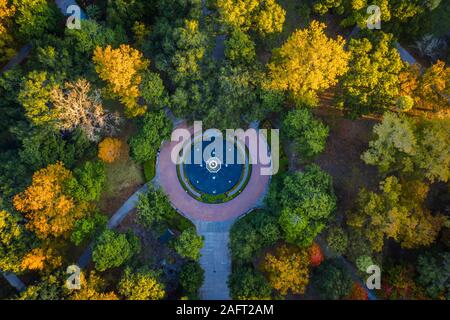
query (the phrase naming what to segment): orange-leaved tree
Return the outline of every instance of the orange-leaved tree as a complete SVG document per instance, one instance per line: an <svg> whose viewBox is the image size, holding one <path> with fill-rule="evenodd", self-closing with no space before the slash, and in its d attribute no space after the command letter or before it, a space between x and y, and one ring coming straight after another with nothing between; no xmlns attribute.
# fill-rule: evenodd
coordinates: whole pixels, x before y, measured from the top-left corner
<svg viewBox="0 0 450 320"><path fill-rule="evenodd" d="M33 176L31 185L24 191L14 197L13 202L15 208L20 212L24 213L27 220L26 228L36 233L39 238L45 239L50 236L57 237L64 235L73 228L75 221L85 215L85 208L82 206L77 207L72 197L65 192L64 187L65 182L73 175L60 161L36 172Z"/></svg>
<svg viewBox="0 0 450 320"><path fill-rule="evenodd" d="M121 140L114 138L110 138L108 137L103 140L99 145L99 149L98 156L100 159L106 163L112 163L114 162L120 157L122 148L123 145Z"/></svg>
<svg viewBox="0 0 450 320"><path fill-rule="evenodd" d="M21 263L21 268L23 272L28 270L35 271L40 271L48 269L54 269L62 265L62 258L56 255L53 249L49 248L44 249L42 248L34 248L24 256Z"/></svg>
<svg viewBox="0 0 450 320"><path fill-rule="evenodd" d="M97 47L94 51L93 59L96 71L100 78L107 82L107 91L111 96L119 98L126 108L125 112L128 117L135 117L144 114L146 110L146 106L138 104L138 98L140 94L139 89L142 79L141 75L142 71L146 70L149 65L149 61L143 57L141 52L127 45L122 45L117 49L113 49L110 45L104 49Z"/></svg>
<svg viewBox="0 0 450 320"><path fill-rule="evenodd" d="M309 281L309 269L310 261L309 250L292 246L284 245L276 249L275 254L268 253L265 258L262 264L262 270L266 273L269 283L274 289L279 291L283 296L290 292L293 294L303 294Z"/></svg>
<svg viewBox="0 0 450 320"><path fill-rule="evenodd" d="M319 266L323 261L324 260L324 256L320 246L316 243L313 243L313 244L310 249L310 262L313 267Z"/></svg>

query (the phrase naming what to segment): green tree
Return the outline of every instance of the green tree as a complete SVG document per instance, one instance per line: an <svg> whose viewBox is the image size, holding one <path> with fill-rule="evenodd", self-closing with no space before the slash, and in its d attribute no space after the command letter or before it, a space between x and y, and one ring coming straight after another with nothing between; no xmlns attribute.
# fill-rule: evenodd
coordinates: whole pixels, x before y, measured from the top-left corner
<svg viewBox="0 0 450 320"><path fill-rule="evenodd" d="M141 163L156 158L156 155L160 147L162 141L169 139L172 131L172 124L163 111L159 111L155 112L147 112L143 118L139 120L138 129L138 133L130 138L129 142L130 148L131 156L136 162Z"/></svg>
<svg viewBox="0 0 450 320"><path fill-rule="evenodd" d="M249 267L239 267L232 272L230 276L228 284L230 288L230 294L233 299L238 300L253 300L270 299L272 290L269 284L262 274L255 271Z"/></svg>
<svg viewBox="0 0 450 320"><path fill-rule="evenodd" d="M146 269L141 269L136 272L132 272L130 268L126 268L123 276L119 283L119 293L124 296L128 300L159 300L163 299L165 295L164 286L162 283L160 283L158 274L154 271Z"/></svg>
<svg viewBox="0 0 450 320"><path fill-rule="evenodd" d="M96 211L93 215L76 221L70 238L71 242L78 246L83 243L84 240L91 239L95 235L102 231L107 227L108 217Z"/></svg>
<svg viewBox="0 0 450 320"><path fill-rule="evenodd" d="M417 140L415 134L415 128L414 123L404 116L398 116L392 113L385 113L383 117L382 123L375 125L373 131L376 136L375 140L369 142L369 149L362 155L362 159L368 164L377 165L382 173L387 173L392 171L401 170L404 172L413 172L413 165L411 157L416 151L417 147Z"/></svg>
<svg viewBox="0 0 450 320"><path fill-rule="evenodd" d="M31 122L36 125L41 125L46 124L55 119L55 115L53 114L50 101L53 89L57 88L56 82L53 76L44 71L40 72L36 71L31 71L23 81L22 87L18 95L18 100L24 108L26 112L26 115Z"/></svg>
<svg viewBox="0 0 450 320"><path fill-rule="evenodd" d="M283 131L288 139L294 142L297 150L301 158L305 159L309 159L319 154L324 150L329 131L328 127L320 121L315 119L312 114L308 109L296 109L289 112L283 122Z"/></svg>
<svg viewBox="0 0 450 320"><path fill-rule="evenodd" d="M234 29L229 38L225 42L225 56L231 61L236 64L245 64L249 65L253 63L256 57L255 44L247 34L238 29Z"/></svg>
<svg viewBox="0 0 450 320"><path fill-rule="evenodd" d="M26 239L32 236L27 235L25 230L20 223L20 217L3 210L0 210L0 270L7 272L20 272L21 270L20 266L21 260L27 249Z"/></svg>
<svg viewBox="0 0 450 320"><path fill-rule="evenodd" d="M328 300L334 300L346 298L351 293L353 285L353 281L345 266L337 260L331 259L324 262L318 267L313 276L312 282L322 298Z"/></svg>
<svg viewBox="0 0 450 320"><path fill-rule="evenodd" d="M341 255L345 253L349 242L348 237L346 233L342 228L335 226L336 227L331 227L328 231L327 237L326 239L328 246L333 252L334 253L338 255Z"/></svg>
<svg viewBox="0 0 450 320"><path fill-rule="evenodd" d="M179 282L184 294L190 299L198 299L198 292L204 281L204 271L197 261L189 261L183 265L179 277Z"/></svg>
<svg viewBox="0 0 450 320"><path fill-rule="evenodd" d="M291 243L306 247L311 245L314 239L324 228L330 216L336 208L336 198L333 191L332 182L332 178L326 173L321 170L318 166L314 164L306 167L303 172L297 172L284 178L279 200L281 207L281 213L279 219L279 223L285 234L286 240Z"/></svg>
<svg viewBox="0 0 450 320"><path fill-rule="evenodd" d="M21 38L25 41L39 38L47 32L50 32L56 30L58 20L60 16L55 3L44 0L13 0L13 3L16 8L16 14L14 20Z"/></svg>
<svg viewBox="0 0 450 320"><path fill-rule="evenodd" d="M443 252L439 254L426 253L419 256L416 267L418 275L417 282L425 288L428 295L433 299L443 298L448 299L450 298L450 288L449 284L450 266L450 253L446 252Z"/></svg>
<svg viewBox="0 0 450 320"><path fill-rule="evenodd" d="M105 165L101 161L93 162L87 161L83 166L79 168L75 168L73 172L74 174L73 178L68 181L67 185L69 192L76 200L81 201L87 201L87 202L99 200L106 178Z"/></svg>
<svg viewBox="0 0 450 320"><path fill-rule="evenodd" d="M173 245L175 250L180 256L197 261L199 260L201 255L200 251L204 244L204 238L196 233L195 229L190 228L182 232L180 236L173 241Z"/></svg>
<svg viewBox="0 0 450 320"><path fill-rule="evenodd" d="M259 253L261 249L275 244L281 237L281 234L276 217L272 213L265 211L257 210L250 213L237 221L232 227L230 234L230 247L232 258L239 261L251 262Z"/></svg>
<svg viewBox="0 0 450 320"><path fill-rule="evenodd" d="M167 106L169 102L167 94L162 80L158 74L154 72L147 71L143 75L140 91L142 96L146 102L151 108L150 110L159 109Z"/></svg>
<svg viewBox="0 0 450 320"><path fill-rule="evenodd" d="M450 121L446 119L423 120L419 122L415 122L411 119L404 116L400 116L390 113L386 113L383 118L383 122L375 126L373 130L375 134L376 138L369 143L369 148L361 157L367 164L376 165L383 174L387 173L398 172L404 175L415 177L421 179L426 178L432 182L437 181L448 181L450 174L450 152L446 145L450 138Z"/></svg>
<svg viewBox="0 0 450 320"><path fill-rule="evenodd" d="M156 223L161 222L165 220L170 216L175 213L171 205L167 196L163 191L150 188L146 194L142 194L139 198L139 201L137 207L137 219L138 223L148 229L152 227Z"/></svg>
<svg viewBox="0 0 450 320"><path fill-rule="evenodd" d="M393 34L389 34L382 32L370 32L363 33L357 38L351 38L348 48L351 53L351 58L349 62L350 69L342 78L340 84L343 90L342 96L340 99L344 106L352 115L357 116L371 112L377 112L385 110L395 106L396 99L399 94L399 73L405 67L394 44Z"/></svg>
<svg viewBox="0 0 450 320"><path fill-rule="evenodd" d="M107 229L100 234L95 243L93 248L92 257L95 267L98 271L104 271L108 269L121 266L126 262L136 253L140 251L140 243L138 238L131 233L126 235Z"/></svg>

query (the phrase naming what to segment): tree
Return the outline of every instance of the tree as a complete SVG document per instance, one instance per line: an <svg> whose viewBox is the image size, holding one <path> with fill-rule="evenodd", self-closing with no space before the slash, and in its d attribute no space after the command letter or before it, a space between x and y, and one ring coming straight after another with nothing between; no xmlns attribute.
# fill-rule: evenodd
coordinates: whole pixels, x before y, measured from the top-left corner
<svg viewBox="0 0 450 320"><path fill-rule="evenodd" d="M53 104L55 116L57 120L57 127L63 130L72 131L76 128L80 128L86 135L90 141L98 141L101 135L114 135L117 131L117 127L120 122L120 116L116 113L109 113L103 109L101 96L98 89L91 93L91 87L89 82L84 79L79 79L73 83L69 82L65 84L64 89L54 88L51 94L51 99Z"/></svg>
<svg viewBox="0 0 450 320"><path fill-rule="evenodd" d="M423 203L428 192L428 186L420 182L414 181L401 184L396 177L390 176L380 183L381 194L379 194L362 189L359 194L354 209L347 216L347 223L358 233L369 242L373 251L381 252L385 238L392 238L399 241L403 248L413 248L430 245L436 238L444 222L444 218L439 215L432 215L428 209L424 207Z"/></svg>
<svg viewBox="0 0 450 320"><path fill-rule="evenodd" d="M7 0L0 0L0 63L8 61L15 53L14 45L14 41L12 33L12 26L13 22L12 19L15 13L16 9L14 5L9 4Z"/></svg>
<svg viewBox="0 0 450 320"><path fill-rule="evenodd" d="M95 264L95 268L99 271L104 271L110 268L119 267L131 258L136 253L140 251L140 243L138 238L134 235L130 233L126 235L118 233L108 229L105 229L100 235L95 242L92 254L92 258Z"/></svg>
<svg viewBox="0 0 450 320"><path fill-rule="evenodd" d="M138 133L130 138L129 142L131 154L131 156L136 162L141 163L155 158L163 140L169 139L172 131L172 124L163 111L159 111L157 112L150 112L145 114L144 118L139 120L138 128Z"/></svg>
<svg viewBox="0 0 450 320"><path fill-rule="evenodd" d="M443 61L438 61L422 73L419 65L415 64L406 69L399 75L400 79L400 90L401 98L410 100L412 104L410 112L422 115L428 118L448 118L449 114L448 99L446 98L450 93L450 69Z"/></svg>
<svg viewBox="0 0 450 320"><path fill-rule="evenodd" d="M96 271L91 271L87 277L84 272L80 272L80 290L73 290L70 299L75 300L118 300L117 295L113 291L109 292L103 292L106 291L106 282L99 276L94 272Z"/></svg>
<svg viewBox="0 0 450 320"><path fill-rule="evenodd" d="M353 286L352 290L349 297L347 298L350 300L368 300L368 294L362 285L358 283L354 283Z"/></svg>
<svg viewBox="0 0 450 320"><path fill-rule="evenodd" d="M386 113L381 124L376 125L373 130L377 138L369 143L369 148L361 157L367 164L376 165L382 173L399 172L404 175L414 176L421 179L426 178L432 182L437 181L448 181L450 174L450 151L446 148L446 144L450 137L449 129L450 127L450 121L446 119L423 120L417 123L411 119L404 116L400 116L390 113Z"/></svg>
<svg viewBox="0 0 450 320"><path fill-rule="evenodd" d="M342 78L340 85L343 89L343 93L340 101L347 110L354 116L358 116L372 112L379 112L394 107L396 100L399 95L399 73L403 70L404 65L397 50L394 45L393 35L382 32L361 33L363 34L358 38L351 38L348 48L351 54L351 58L349 62L350 69Z"/></svg>
<svg viewBox="0 0 450 320"><path fill-rule="evenodd" d="M228 284L230 289L230 294L233 299L238 300L259 300L270 299L272 290L269 284L262 274L255 271L251 268L245 267L239 267L231 273Z"/></svg>
<svg viewBox="0 0 450 320"><path fill-rule="evenodd" d="M26 112L26 115L31 122L36 125L43 125L49 123L55 119L50 103L52 95L52 91L57 87L56 81L53 76L44 71L32 71L23 79L22 86L17 98L24 108Z"/></svg>
<svg viewBox="0 0 450 320"><path fill-rule="evenodd" d="M173 245L175 250L180 256L197 261L199 260L201 255L200 251L204 244L204 238L198 235L194 229L190 228L183 231L179 237L173 241Z"/></svg>
<svg viewBox="0 0 450 320"><path fill-rule="evenodd" d="M103 162L108 163L112 163L118 160L121 155L123 151L123 144L121 140L120 139L107 137L99 144L99 149L98 156Z"/></svg>
<svg viewBox="0 0 450 320"><path fill-rule="evenodd" d="M142 96L147 104L154 109L160 109L167 106L169 104L169 100L162 80L158 74L154 72L147 71L143 75L140 91Z"/></svg>
<svg viewBox="0 0 450 320"><path fill-rule="evenodd" d="M64 187L67 180L72 177L72 173L64 167L62 163L58 162L36 172L33 176L31 185L23 192L15 196L13 200L15 209L25 214L27 221L26 226L29 230L34 231L39 238L45 239L48 237L58 237L66 234L73 228L75 221L85 216L84 206L77 206L74 200L66 191Z"/></svg>
<svg viewBox="0 0 450 320"><path fill-rule="evenodd" d="M34 248L23 256L21 263L21 271L42 271L46 270L47 271L56 269L62 265L62 257L57 255L55 251L51 248Z"/></svg>
<svg viewBox="0 0 450 320"><path fill-rule="evenodd" d="M284 178L280 196L281 213L279 219L279 223L285 234L286 240L291 243L307 247L311 245L316 235L323 230L329 217L336 207L336 198L333 192L332 181L331 177L320 169L317 165L310 165L305 168L304 172L297 172Z"/></svg>
<svg viewBox="0 0 450 320"><path fill-rule="evenodd" d="M140 270L136 272L132 272L130 268L126 268L123 276L119 283L119 293L129 300L160 300L164 298L165 294L164 285L159 282L157 273L153 271L145 269Z"/></svg>
<svg viewBox="0 0 450 320"><path fill-rule="evenodd" d="M324 259L324 255L321 248L317 243L313 243L313 244L310 249L310 262L311 266L316 267L320 265L323 261Z"/></svg>
<svg viewBox="0 0 450 320"><path fill-rule="evenodd" d="M243 31L253 30L258 32L259 34L264 35L282 31L286 12L282 7L273 0L226 0L216 2L220 16L221 21L225 24L233 28L241 29Z"/></svg>
<svg viewBox="0 0 450 320"><path fill-rule="evenodd" d="M25 41L29 41L33 39L38 39L47 32L52 31L56 29L59 16L58 11L55 4L44 0L13 0L13 3L16 9L16 13L14 21L17 26L20 37Z"/></svg>
<svg viewBox="0 0 450 320"><path fill-rule="evenodd" d="M19 217L4 210L0 210L0 270L7 272L20 272L21 270L20 264L23 256L27 248L27 240L31 236L26 234L26 231L20 223Z"/></svg>
<svg viewBox="0 0 450 320"><path fill-rule="evenodd" d="M344 50L345 40L339 36L336 40L329 38L325 35L325 24L316 21L312 21L309 27L305 29L295 31L283 45L281 48L274 50L272 60L268 65L270 82L269 87L274 90L287 91L295 98L315 98L317 93L337 84L337 79L348 71L348 61L351 55Z"/></svg>
<svg viewBox="0 0 450 320"><path fill-rule="evenodd" d="M98 161L94 162L87 161L81 168L75 168L73 172L73 177L67 181L66 186L70 195L75 199L82 202L84 201L87 202L95 201L99 200L102 191L106 180L106 175L105 168L104 164Z"/></svg>
<svg viewBox="0 0 450 320"><path fill-rule="evenodd" d="M269 253L265 256L264 261L261 267L266 274L268 281L272 287L283 295L287 295L289 292L293 294L304 294L307 285L309 281L309 271L310 259L308 250L284 245L278 248L277 248L274 254Z"/></svg>
<svg viewBox="0 0 450 320"><path fill-rule="evenodd" d="M230 233L230 247L232 259L246 262L250 262L260 253L261 249L274 245L281 237L281 233L275 216L267 211L256 210L238 220L232 227Z"/></svg>
<svg viewBox="0 0 450 320"><path fill-rule="evenodd" d="M229 38L230 39L225 40L225 56L231 61L239 65L240 64L251 65L255 60L256 56L255 45L249 36L242 31L238 29L234 29Z"/></svg>
<svg viewBox="0 0 450 320"><path fill-rule="evenodd" d="M137 207L137 222L149 230L156 223L166 220L168 216L170 216L175 213L166 194L163 191L151 188L144 194L140 195L139 200Z"/></svg>
<svg viewBox="0 0 450 320"><path fill-rule="evenodd" d="M59 271L53 273L44 275L37 281L28 286L25 291L21 292L18 298L20 300L62 300L66 298L66 293L63 286L64 280L62 280L67 278L66 275Z"/></svg>
<svg viewBox="0 0 450 320"><path fill-rule="evenodd" d="M411 157L416 151L417 145L417 141L415 135L415 126L409 119L404 116L398 116L392 113L385 113L383 119L382 123L374 126L373 131L377 138L369 143L369 149L362 155L362 159L368 164L377 165L381 172L385 173L396 170L411 172L413 169Z"/></svg>
<svg viewBox="0 0 450 320"><path fill-rule="evenodd" d="M331 260L327 260L318 267L313 276L312 282L322 298L328 300L334 300L346 298L351 293L353 286L352 278L346 268L338 260L332 259Z"/></svg>
<svg viewBox="0 0 450 320"><path fill-rule="evenodd" d="M283 131L289 139L289 140L294 141L296 148L301 158L305 159L309 159L321 153L324 149L329 132L329 128L320 121L315 119L312 114L308 109L296 109L289 112L283 122Z"/></svg>
<svg viewBox="0 0 450 320"><path fill-rule="evenodd" d="M326 240L329 248L337 255L342 255L346 250L349 242L348 237L346 233L342 228L338 227L332 227L328 230L328 234Z"/></svg>
<svg viewBox="0 0 450 320"><path fill-rule="evenodd" d="M22 164L26 165L29 170L37 170L60 161L70 168L74 166L76 161L86 158L92 157L95 153L84 133L78 129L69 135L63 136L51 128L45 127L40 127L18 133L18 136L22 146L18 153Z"/></svg>
<svg viewBox="0 0 450 320"><path fill-rule="evenodd" d="M184 294L190 299L198 299L198 292L204 281L204 271L197 261L189 261L183 265L181 271L179 275L179 282Z"/></svg>
<svg viewBox="0 0 450 320"><path fill-rule="evenodd" d="M92 216L86 217L80 220L77 220L70 238L71 242L78 246L82 244L86 240L91 239L95 235L96 237L100 233L106 228L108 221L108 217L96 211Z"/></svg>
<svg viewBox="0 0 450 320"><path fill-rule="evenodd" d="M109 45L104 49L97 47L94 51L93 61L95 65L95 69L100 78L107 82L107 91L111 96L119 98L126 108L125 112L128 117L134 117L139 116L145 113L146 107L139 104L137 100L140 94L139 89L142 79L141 73L149 66L149 61L144 58L141 52L126 45L121 45L118 49L114 49Z"/></svg>
<svg viewBox="0 0 450 320"><path fill-rule="evenodd" d="M450 293L450 289L448 284L450 271L450 254L447 252L443 252L438 254L434 254L426 253L419 256L416 269L418 274L417 279L418 284L424 287L428 295L433 299L444 298L449 300Z"/></svg>
<svg viewBox="0 0 450 320"><path fill-rule="evenodd" d="M419 33L424 26L424 24L421 18L428 18L424 13L433 10L437 4L433 3L425 3L428 1L414 0L376 0L372 1L364 0L357 1L347 0L316 0L314 4L314 10L321 14L325 14L330 10L344 16L340 24L345 27L352 26L356 24L363 29L367 28L367 19L371 16L367 13L367 9L371 3L380 7L381 19L383 28L398 35L403 35L413 37Z"/></svg>

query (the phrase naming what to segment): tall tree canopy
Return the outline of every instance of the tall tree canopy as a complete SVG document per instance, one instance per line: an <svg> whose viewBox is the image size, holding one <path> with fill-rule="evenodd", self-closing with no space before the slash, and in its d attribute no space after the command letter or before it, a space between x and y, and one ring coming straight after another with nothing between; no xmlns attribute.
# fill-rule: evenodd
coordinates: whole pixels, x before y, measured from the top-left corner
<svg viewBox="0 0 450 320"><path fill-rule="evenodd" d="M274 0L217 0L216 4L219 12L221 21L230 27L240 29L244 31L252 30L264 35L282 31L286 13L284 9Z"/></svg>
<svg viewBox="0 0 450 320"><path fill-rule="evenodd" d="M62 163L59 162L38 171L33 175L33 179L31 185L23 192L15 196L13 202L16 209L20 212L24 213L27 219L26 227L35 232L39 238L55 237L62 236L72 229L76 220L83 217L86 214L84 206L77 207L73 198L69 195L65 189L65 183L72 177L72 173L64 167Z"/></svg>
<svg viewBox="0 0 450 320"><path fill-rule="evenodd" d="M279 219L279 223L286 236L286 240L291 243L306 247L311 245L314 239L324 228L330 216L336 208L336 198L333 191L332 178L316 165L311 165L306 167L303 172L297 172L284 178L281 189L279 192L279 201L281 208L281 213Z"/></svg>
<svg viewBox="0 0 450 320"><path fill-rule="evenodd" d="M127 109L125 111L127 116L132 117L138 116L145 113L146 107L138 103L138 97L140 96L139 87L142 80L141 74L149 65L149 61L144 58L141 52L132 48L128 45L121 45L117 50L108 45L105 49L98 47L95 49L93 59L97 73L101 79L107 82L107 91L114 97L118 97Z"/></svg>
<svg viewBox="0 0 450 320"><path fill-rule="evenodd" d="M348 48L351 53L351 58L349 64L350 68L346 75L344 75L340 83L344 93L340 99L344 106L352 115L357 116L371 112L383 111L394 106L399 93L399 73L403 70L404 65L397 50L394 45L394 40L392 34L381 32L367 32L363 33L357 38L351 38Z"/></svg>
<svg viewBox="0 0 450 320"><path fill-rule="evenodd" d="M336 84L339 76L345 74L348 68L349 53L344 50L345 40L340 36L335 40L326 36L324 30L326 25L313 20L308 28L295 31L283 45L281 48L274 50L272 60L268 65L270 82L269 87L275 90L287 91L295 97L301 98L303 96L315 98L317 92L322 91Z"/></svg>
<svg viewBox="0 0 450 320"><path fill-rule="evenodd" d="M364 189L359 193L355 207L347 216L347 223L353 228L353 232L359 232L360 235L369 242L373 251L379 252L383 249L384 242L388 237L400 242L402 248L416 248L420 246L427 246L434 242L439 232L445 221L444 217L440 215L432 215L430 211L424 206L424 201L428 193L428 185L417 181L400 183L396 177L390 176L380 183L380 193L368 192Z"/></svg>

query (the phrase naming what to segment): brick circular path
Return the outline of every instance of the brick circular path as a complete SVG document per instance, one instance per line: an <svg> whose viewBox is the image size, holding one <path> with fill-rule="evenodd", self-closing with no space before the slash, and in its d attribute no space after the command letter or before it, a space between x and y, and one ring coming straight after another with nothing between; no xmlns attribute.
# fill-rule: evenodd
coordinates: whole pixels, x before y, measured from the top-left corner
<svg viewBox="0 0 450 320"><path fill-rule="evenodd" d="M176 165L171 160L171 154L172 150L179 142L167 142L163 144L160 151L157 172L161 186L168 196L173 206L186 216L192 220L213 221L224 221L236 218L249 211L256 206L265 192L270 180L270 176L265 176L260 174L261 164L252 164L252 171L250 179L246 187L239 196L225 203L217 204L209 204L198 201L190 196L184 189L180 183L177 174ZM266 142L263 142L265 146L260 146L267 148Z"/></svg>

